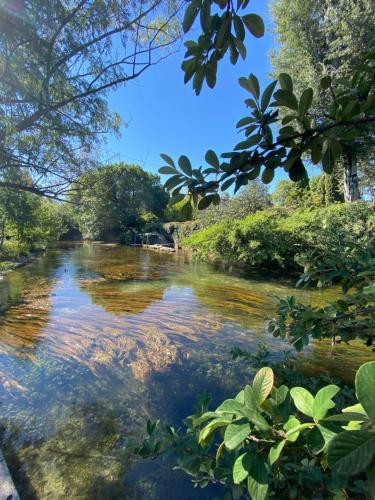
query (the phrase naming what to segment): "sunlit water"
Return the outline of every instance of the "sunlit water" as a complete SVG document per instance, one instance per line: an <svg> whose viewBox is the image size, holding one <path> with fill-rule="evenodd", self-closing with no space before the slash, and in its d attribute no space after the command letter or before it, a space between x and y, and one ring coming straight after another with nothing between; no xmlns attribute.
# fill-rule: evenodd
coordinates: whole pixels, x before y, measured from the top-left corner
<svg viewBox="0 0 375 500"><path fill-rule="evenodd" d="M52 251L19 271L10 274L0 282L1 309L6 310L0 318L0 419L2 446L22 499L169 499L212 498L214 491L194 489L187 478L162 461L127 463L122 459L121 449L129 440L137 438L148 418L157 418L174 425L190 413L198 392L205 389L213 397L213 404L237 391L255 372L248 362L233 361L229 354L230 347L237 346L255 351L259 342L268 342L274 360L289 346L265 333L265 320L273 314L275 303L272 297L295 293L292 280L274 276L244 275L186 262L184 257L110 245L84 243ZM303 364L308 371L319 370L350 378L355 370L370 355L362 346L340 347L332 358L326 346L317 343L304 357ZM316 293L298 292L301 299L318 303L322 298Z"/></svg>

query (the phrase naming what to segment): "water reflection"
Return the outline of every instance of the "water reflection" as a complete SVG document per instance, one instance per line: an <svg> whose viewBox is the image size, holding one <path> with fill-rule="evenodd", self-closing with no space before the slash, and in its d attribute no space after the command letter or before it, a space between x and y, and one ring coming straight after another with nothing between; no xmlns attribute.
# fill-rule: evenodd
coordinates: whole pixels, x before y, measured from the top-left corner
<svg viewBox="0 0 375 500"><path fill-rule="evenodd" d="M228 355L229 348L236 345L255 350L260 339L270 342L272 357L277 358L286 347L284 343L265 336L264 320L272 314L273 303L269 296L294 293L288 282L257 276L247 279L206 266L187 264L184 258L117 246L94 244L77 244L72 247L53 252L11 275L0 284L0 298L8 308L0 320L0 405L3 446L23 498L120 499L124 498L173 499L172 491L178 492L178 499L213 497L209 491L191 490L187 479L170 471L169 465L160 463L129 465L119 459L119 451L126 441L140 432L147 417L158 418L176 424L189 413L198 391L205 388L217 401L234 393L254 371L247 363L233 362ZM354 370L368 353L360 346L349 352L342 348L337 357L328 359L321 344L317 344L304 359L305 368L312 371L318 366L334 372L345 364L346 371ZM319 302L321 297L300 292L302 298Z"/></svg>

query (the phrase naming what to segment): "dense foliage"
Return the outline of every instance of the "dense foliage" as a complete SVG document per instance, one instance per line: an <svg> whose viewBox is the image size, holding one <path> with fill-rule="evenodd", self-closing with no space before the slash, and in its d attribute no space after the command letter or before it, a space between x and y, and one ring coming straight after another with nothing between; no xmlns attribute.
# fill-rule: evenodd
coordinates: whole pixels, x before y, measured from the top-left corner
<svg viewBox="0 0 375 500"><path fill-rule="evenodd" d="M93 162L93 155L104 133L119 131L120 117L109 109L105 95L107 91L136 78L171 52L168 48L181 35L176 18L180 5L173 0L156 0L137 2L117 0L106 2L92 0L68 1L50 0L8 0L0 2L0 185L15 189L21 189L51 197L62 197L77 178ZM33 185L8 181L2 177L10 169L16 169L34 178Z"/></svg>
<svg viewBox="0 0 375 500"><path fill-rule="evenodd" d="M314 90L314 98L310 111L315 117L324 116L335 96L348 89L352 72L366 57L368 49L375 46L375 16L372 0L362 0L355 2L348 0L331 1L309 0L297 0L292 3L286 0L274 0L271 4L274 28L277 40L277 47L272 54L273 75L275 79L280 72L286 72L291 75L297 93L302 93L305 88L310 87ZM363 130L363 137L360 133L356 140L351 141L344 152L340 166L341 175L344 181L346 200L351 201L359 196L357 171L359 167L362 184L368 185L370 181L366 167L373 159L374 136L374 127ZM322 92L318 84L322 75L335 75L330 95ZM352 182L352 192L348 192Z"/></svg>
<svg viewBox="0 0 375 500"><path fill-rule="evenodd" d="M315 249L306 260L305 271L297 284L306 286L317 285L321 288L325 288L340 285L342 293L336 301L328 303L323 307L315 307L297 302L294 296L279 299L278 316L269 323L268 330L276 337L287 338L299 352L309 344L310 338L319 340L327 338L331 340L333 346L338 342L346 342L358 338L363 339L367 346L372 346L375 332L375 246L373 239L368 242L363 242L358 245L345 246L340 252L338 247L332 247L330 255L325 255L323 260L319 249Z"/></svg>
<svg viewBox="0 0 375 500"><path fill-rule="evenodd" d="M317 94L312 87L297 89L288 73L283 72L262 91L257 77L251 73L248 78L240 77L239 84L250 93L245 103L252 111L238 122L237 128L244 133L244 138L229 152L221 154L222 162L213 150L207 151L205 159L208 166L195 167L185 155L179 157L177 166L173 159L165 153L161 155L166 166L161 167L160 172L171 176L164 185L172 194L173 202L186 201L186 209L192 211L196 206L200 209L220 202L220 190L224 191L234 184L235 192L249 181L261 176L263 182L268 183L273 180L276 168L282 167L293 181L306 180L307 172L303 161L309 157L313 164L321 164L325 173L330 173L341 160L345 165L345 195L348 202L359 198L357 176L352 168L355 163L356 149L364 143L360 139L370 132L371 126L375 121L375 111L373 61L375 56L367 44L355 68L351 67L346 79L347 85L343 87L338 86L339 74L321 72L314 87L319 89L318 93L326 98L325 112L316 116L312 106ZM232 63L236 63L239 54L246 58L246 52L242 48L245 31L243 24L256 36L262 36L264 31L263 23L256 15L240 16L238 12L247 7L248 1L238 2L236 6L231 1L191 0L185 14L184 29L188 30L199 13L202 33L197 42L186 42L187 51L183 67L186 82L194 75L193 85L198 92L205 78L210 87L215 85L217 61L230 49ZM276 137L274 131L276 126L278 130ZM209 59L211 52L214 62Z"/></svg>
<svg viewBox="0 0 375 500"><path fill-rule="evenodd" d="M7 188L0 188L0 261L11 261L22 255L27 255L30 250L43 248L51 242L56 240L66 231L70 221L69 211L62 205L40 197L25 191L14 190ZM19 178L19 173L14 173L5 178L13 180ZM23 177L20 181L26 185L31 183L30 179Z"/></svg>
<svg viewBox="0 0 375 500"><path fill-rule="evenodd" d="M128 230L132 229L139 230L147 222L161 217L168 202L168 196L162 187L158 176L146 172L137 166L120 163L100 168L86 173L80 178L80 184L84 187L80 192L73 194L71 200L77 207L77 217L79 228L84 238L91 239L104 239L113 237L124 238ZM132 243L134 239L134 234L128 242Z"/></svg>
<svg viewBox="0 0 375 500"><path fill-rule="evenodd" d="M330 256L335 252L340 252L348 244L362 245L372 240L375 229L375 217L373 207L364 201L350 204L339 203L323 208L308 208L296 210L291 212L284 207L267 209L248 216L241 220L223 221L201 230L194 232L183 240L182 244L193 250L195 259L224 260L234 262L241 262L252 265L263 266L270 265L288 268L298 268L301 264L301 258L311 250L315 250L321 259Z"/></svg>
<svg viewBox="0 0 375 500"><path fill-rule="evenodd" d="M375 492L373 478L375 463L375 401L372 390L375 383L375 361L360 366L355 378L356 400L353 405L345 407L345 397L340 399L340 388L334 384L324 385L314 395L304 387L275 386L273 369L265 367L258 371L251 385L247 385L232 399L224 400L213 412L207 409L208 401L204 398L194 414L185 419L183 431L168 427L164 436L158 427L158 422L147 424L148 435L141 447L131 450L143 457L152 457L167 451L176 454L177 468L190 475L196 486L205 487L210 482L225 486L230 492L225 499L249 497L253 500L263 500L270 497L283 498L356 498L371 497Z"/></svg>

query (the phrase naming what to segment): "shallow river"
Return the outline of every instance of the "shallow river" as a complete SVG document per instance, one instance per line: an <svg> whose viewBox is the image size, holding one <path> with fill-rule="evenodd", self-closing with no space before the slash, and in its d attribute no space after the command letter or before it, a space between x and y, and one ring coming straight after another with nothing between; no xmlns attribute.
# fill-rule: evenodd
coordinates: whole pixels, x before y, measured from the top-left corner
<svg viewBox="0 0 375 500"><path fill-rule="evenodd" d="M265 330L265 320L273 314L275 303L273 296L294 294L293 282L276 276L246 275L213 267L188 263L182 255L165 255L145 250L93 243L80 243L54 250L0 281L0 355L0 428L1 444L22 499L155 499L162 500L212 498L214 491L194 489L186 476L170 470L170 464L160 461L128 464L119 458L122 446L141 432L148 417L175 425L189 413L199 391L206 390L213 397L213 404L239 390L255 371L247 362L233 361L229 353L230 347L237 346L255 351L259 342L267 342L273 359L283 356L289 345L268 335ZM369 355L362 346L340 347L332 358L326 345L317 344L300 360L307 372L322 371L350 379L355 370ZM297 292L301 299L318 303L322 300L320 293Z"/></svg>

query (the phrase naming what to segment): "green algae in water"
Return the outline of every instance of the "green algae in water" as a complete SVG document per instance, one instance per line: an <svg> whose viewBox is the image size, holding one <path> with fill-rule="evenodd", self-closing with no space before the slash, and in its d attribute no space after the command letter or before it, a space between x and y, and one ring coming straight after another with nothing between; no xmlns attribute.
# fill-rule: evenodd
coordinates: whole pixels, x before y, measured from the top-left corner
<svg viewBox="0 0 375 500"><path fill-rule="evenodd" d="M2 445L22 498L119 499L126 498L169 499L212 498L216 493L211 490L194 490L187 477L171 471L170 464L161 462L131 464L123 460L122 447L142 433L146 418L158 418L175 425L190 412L198 391L203 389L214 396L213 404L232 395L253 375L254 369L246 363L231 360L229 350L234 345L255 351L259 341L268 342L273 360L290 346L265 334L265 320L273 314L274 306L271 296L295 294L292 281L255 275L245 278L202 265L186 263L183 256L158 254L150 251L95 244L78 244L69 248L52 252L26 267L9 275L0 284L0 297L7 310L0 320L0 397ZM358 365L373 355L359 344L338 347L333 358L324 343L317 343L301 357L301 363L309 374L322 371L350 378ZM326 299L321 294L298 291L299 298L319 304Z"/></svg>

